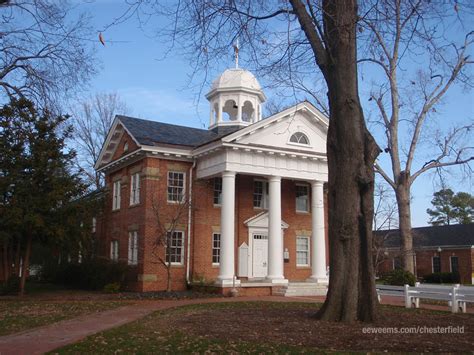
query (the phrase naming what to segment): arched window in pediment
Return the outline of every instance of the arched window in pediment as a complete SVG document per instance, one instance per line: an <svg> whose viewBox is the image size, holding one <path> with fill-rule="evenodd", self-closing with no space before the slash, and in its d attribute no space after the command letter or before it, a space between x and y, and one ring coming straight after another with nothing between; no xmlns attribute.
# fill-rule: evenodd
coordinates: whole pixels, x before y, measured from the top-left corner
<svg viewBox="0 0 474 355"><path fill-rule="evenodd" d="M309 140L307 136L304 133L300 132L295 132L290 138L290 142L293 143L308 145L309 145Z"/></svg>

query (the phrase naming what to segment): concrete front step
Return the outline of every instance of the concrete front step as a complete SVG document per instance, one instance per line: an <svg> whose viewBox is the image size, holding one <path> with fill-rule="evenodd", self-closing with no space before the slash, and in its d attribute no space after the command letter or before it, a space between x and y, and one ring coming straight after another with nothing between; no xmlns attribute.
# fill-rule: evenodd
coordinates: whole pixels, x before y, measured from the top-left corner
<svg viewBox="0 0 474 355"><path fill-rule="evenodd" d="M291 282L286 286L282 287L272 293L274 295L290 297L293 296L325 296L327 292L327 286L310 282Z"/></svg>

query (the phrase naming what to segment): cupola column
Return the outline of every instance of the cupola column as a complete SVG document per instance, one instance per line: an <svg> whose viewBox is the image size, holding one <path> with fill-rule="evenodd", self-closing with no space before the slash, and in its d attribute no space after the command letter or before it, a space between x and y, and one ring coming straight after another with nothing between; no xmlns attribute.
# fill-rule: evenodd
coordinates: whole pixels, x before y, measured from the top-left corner
<svg viewBox="0 0 474 355"><path fill-rule="evenodd" d="M242 101L240 95L237 99L237 120L238 122L242 122Z"/></svg>

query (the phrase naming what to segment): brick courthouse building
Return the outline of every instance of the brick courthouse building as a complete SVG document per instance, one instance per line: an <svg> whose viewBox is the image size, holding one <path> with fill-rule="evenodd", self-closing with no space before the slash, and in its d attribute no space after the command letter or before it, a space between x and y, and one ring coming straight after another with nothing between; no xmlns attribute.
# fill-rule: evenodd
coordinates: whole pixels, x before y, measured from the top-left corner
<svg viewBox="0 0 474 355"><path fill-rule="evenodd" d="M303 102L262 120L262 105L266 98L256 78L246 70L236 68L227 70L216 79L206 97L210 104L209 129L198 129L122 116L116 116L95 168L105 173L107 198L99 235L104 256L129 263L136 272L128 286L145 291L166 289L167 270L157 259L171 261L172 289L184 289L188 283L199 281L215 285L224 293L235 284L243 294L268 294L276 290L286 289L289 281L299 281L307 288L324 290L327 283L327 242L324 185L327 179L326 139L328 119L308 102ZM187 209L171 232L171 248L156 247L157 212L163 224L172 223L165 219L182 206L184 201Z"/></svg>

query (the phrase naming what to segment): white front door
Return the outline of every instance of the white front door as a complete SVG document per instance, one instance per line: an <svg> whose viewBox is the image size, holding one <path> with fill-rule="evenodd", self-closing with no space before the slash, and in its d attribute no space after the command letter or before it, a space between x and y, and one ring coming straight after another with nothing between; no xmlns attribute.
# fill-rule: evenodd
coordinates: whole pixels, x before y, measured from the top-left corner
<svg viewBox="0 0 474 355"><path fill-rule="evenodd" d="M268 273L268 235L261 233L254 233L253 236L253 277L266 277Z"/></svg>

